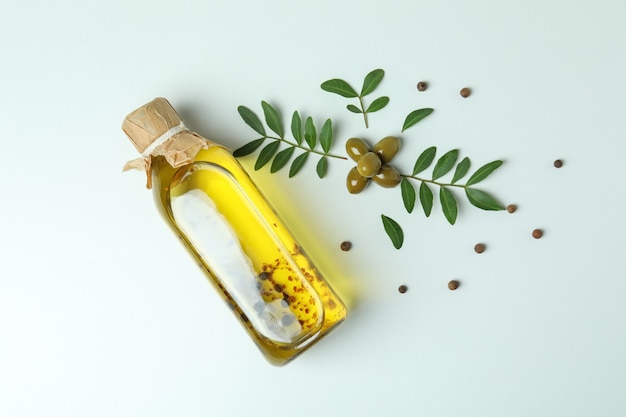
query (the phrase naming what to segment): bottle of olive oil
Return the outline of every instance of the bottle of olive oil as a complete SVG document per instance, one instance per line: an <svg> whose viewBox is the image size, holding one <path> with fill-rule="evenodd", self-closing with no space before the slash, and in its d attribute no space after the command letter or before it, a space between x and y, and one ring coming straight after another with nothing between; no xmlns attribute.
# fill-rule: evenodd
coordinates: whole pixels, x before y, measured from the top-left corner
<svg viewBox="0 0 626 417"><path fill-rule="evenodd" d="M179 117L167 100L158 98L127 115L122 128L143 157L126 164L125 169L142 169L148 173L148 188L152 188L158 208L167 222L184 243L266 357L272 364L281 365L291 360L346 318L346 307L330 286L230 152L224 148L187 130Z"/></svg>

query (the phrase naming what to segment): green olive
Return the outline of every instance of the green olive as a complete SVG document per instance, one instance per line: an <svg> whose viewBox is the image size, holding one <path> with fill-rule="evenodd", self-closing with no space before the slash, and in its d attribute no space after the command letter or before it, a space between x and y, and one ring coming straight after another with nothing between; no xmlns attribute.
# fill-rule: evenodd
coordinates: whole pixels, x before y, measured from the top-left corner
<svg viewBox="0 0 626 417"><path fill-rule="evenodd" d="M358 173L362 176L366 178L370 178L377 174L381 166L381 161L379 157L375 153L371 152L366 152L358 161L357 165Z"/></svg>
<svg viewBox="0 0 626 417"><path fill-rule="evenodd" d="M399 174L396 169L388 165L383 165L380 170L372 179L375 183L382 187L387 188L391 188L397 186L401 182L401 178Z"/></svg>
<svg viewBox="0 0 626 417"><path fill-rule="evenodd" d="M360 175L356 167L353 167L348 174L346 183L348 191L352 194L356 194L362 191L366 186L369 182L369 180Z"/></svg>
<svg viewBox="0 0 626 417"><path fill-rule="evenodd" d="M362 139L358 138L351 138L346 141L346 150L348 154L354 161L358 162L361 157L365 154L370 151L368 146L366 142Z"/></svg>
<svg viewBox="0 0 626 417"><path fill-rule="evenodd" d="M383 163L391 161L398 151L400 146L400 142L398 138L394 136L389 136L380 140L374 147L373 151L378 154Z"/></svg>

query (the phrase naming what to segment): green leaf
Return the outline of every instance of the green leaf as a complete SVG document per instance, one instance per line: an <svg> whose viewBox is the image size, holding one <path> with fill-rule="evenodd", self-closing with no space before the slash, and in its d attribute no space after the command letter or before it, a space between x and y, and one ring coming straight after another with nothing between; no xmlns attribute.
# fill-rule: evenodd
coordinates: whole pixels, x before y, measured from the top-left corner
<svg viewBox="0 0 626 417"><path fill-rule="evenodd" d="M302 123L301 118L298 112L294 111L293 115L292 115L291 130L293 136L298 144L298 145L302 144L303 137L302 134Z"/></svg>
<svg viewBox="0 0 626 417"><path fill-rule="evenodd" d="M437 162L433 170L433 174L432 179L435 180L441 177L450 171L454 165L457 159L458 155L458 150L455 149L448 152L441 157Z"/></svg>
<svg viewBox="0 0 626 417"><path fill-rule="evenodd" d="M347 109L352 112L355 113L362 113L362 110L357 107L357 106L350 104L348 106L347 104Z"/></svg>
<svg viewBox="0 0 626 417"><path fill-rule="evenodd" d="M246 124L261 135L266 136L265 130L263 125L261 121L258 117L253 111L248 108L244 106L238 106L238 112Z"/></svg>
<svg viewBox="0 0 626 417"><path fill-rule="evenodd" d="M416 200L416 192L414 187L406 177L404 177L401 182L401 190L403 202L406 209L408 213L412 212L414 208Z"/></svg>
<svg viewBox="0 0 626 417"><path fill-rule="evenodd" d="M242 157L252 153L253 152L258 148L261 146L265 139L266 138L260 138L255 140L254 140L242 146L234 151L233 154L234 157Z"/></svg>
<svg viewBox="0 0 626 417"><path fill-rule="evenodd" d="M321 146L324 152L328 153L331 147L333 138L332 123L331 119L327 119L321 129L320 134L320 138L319 136Z"/></svg>
<svg viewBox="0 0 626 417"><path fill-rule="evenodd" d="M445 216L449 223L453 225L455 224L458 212L457 202L453 194L445 187L440 187L440 199L442 207L443 212Z"/></svg>
<svg viewBox="0 0 626 417"><path fill-rule="evenodd" d="M486 210L491 210L496 211L505 209L503 208L505 207L492 197L486 193L480 190L471 188L465 188L466 195L470 203L474 206L481 209Z"/></svg>
<svg viewBox="0 0 626 417"><path fill-rule="evenodd" d="M381 217L385 231L391 240L393 245L396 249L400 249L403 243L404 237L402 229L398 223L394 220L386 216L381 214Z"/></svg>
<svg viewBox="0 0 626 417"><path fill-rule="evenodd" d="M503 162L501 160L497 160L484 165L479 168L469 179L465 185L472 185L477 183L483 180L488 176L495 170L501 166Z"/></svg>
<svg viewBox="0 0 626 417"><path fill-rule="evenodd" d="M316 133L316 129L314 125L312 117L308 117L305 122L304 136L307 143L312 151L315 147L317 138Z"/></svg>
<svg viewBox="0 0 626 417"><path fill-rule="evenodd" d="M429 115L433 112L433 108L422 108L424 109L419 109L412 112L406 117L402 130L402 132L411 127Z"/></svg>
<svg viewBox="0 0 626 417"><path fill-rule="evenodd" d="M268 145L263 148L259 154L257 161L256 161L254 169L259 170L269 162L277 151L279 147L280 143L279 141L274 141Z"/></svg>
<svg viewBox="0 0 626 417"><path fill-rule="evenodd" d="M276 133L280 138L284 138L284 130L281 119L280 115L276 109L268 103L262 100L262 106L264 113L266 122L270 129Z"/></svg>
<svg viewBox="0 0 626 417"><path fill-rule="evenodd" d="M340 79L331 79L321 84L321 88L326 91L337 94L347 98L354 98L359 96L354 89L345 81Z"/></svg>
<svg viewBox="0 0 626 417"><path fill-rule="evenodd" d="M426 217L429 217L431 213L433 204L433 193L425 182L422 182L419 191L420 201Z"/></svg>
<svg viewBox="0 0 626 417"><path fill-rule="evenodd" d="M277 153L273 160L270 169L270 173L274 173L283 168L291 158L294 152L295 147L290 147Z"/></svg>
<svg viewBox="0 0 626 417"><path fill-rule="evenodd" d="M381 69L376 69L367 74L364 80L363 86L361 92L361 96L365 96L371 93L379 84L382 80L384 76L384 71Z"/></svg>
<svg viewBox="0 0 626 417"><path fill-rule="evenodd" d="M317 164L316 169L319 178L324 178L325 174L326 176L328 164L327 159L324 155L323 157L321 157Z"/></svg>
<svg viewBox="0 0 626 417"><path fill-rule="evenodd" d="M434 159L436 152L436 147L432 147L428 148L422 152L415 163L413 171L413 176L421 172L430 166Z"/></svg>
<svg viewBox="0 0 626 417"><path fill-rule="evenodd" d="M305 163L309 155L309 152L305 152L300 155L294 159L291 165L289 173L289 178L293 177L294 176L301 170Z"/></svg>
<svg viewBox="0 0 626 417"><path fill-rule="evenodd" d="M470 161L468 157L465 157L457 166L454 174L451 183L454 183L466 175L470 167Z"/></svg>
<svg viewBox="0 0 626 417"><path fill-rule="evenodd" d="M366 112L372 113L380 110L384 108L389 102L389 97L384 96L378 98L373 101L367 109Z"/></svg>

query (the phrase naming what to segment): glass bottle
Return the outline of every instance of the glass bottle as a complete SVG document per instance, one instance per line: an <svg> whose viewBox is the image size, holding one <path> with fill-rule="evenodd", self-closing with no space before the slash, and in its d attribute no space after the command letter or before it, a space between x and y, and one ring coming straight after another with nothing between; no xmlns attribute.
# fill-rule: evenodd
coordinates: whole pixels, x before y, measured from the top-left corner
<svg viewBox="0 0 626 417"><path fill-rule="evenodd" d="M187 130L168 101L162 98L157 98L128 115L121 127L143 157L126 164L125 169L144 169L148 176L148 188L152 188L157 207L169 225L182 241L223 297L267 359L274 365L281 365L290 361L345 319L346 307L262 195L244 170L228 150Z"/></svg>

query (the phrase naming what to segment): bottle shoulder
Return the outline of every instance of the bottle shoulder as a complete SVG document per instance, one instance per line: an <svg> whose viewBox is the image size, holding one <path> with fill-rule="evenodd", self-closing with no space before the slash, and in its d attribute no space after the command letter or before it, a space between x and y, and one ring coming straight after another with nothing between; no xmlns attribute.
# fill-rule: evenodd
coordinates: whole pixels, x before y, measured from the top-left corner
<svg viewBox="0 0 626 417"><path fill-rule="evenodd" d="M189 168L190 165L201 163L208 163L220 167L238 179L247 178L247 174L240 164L228 149L222 146L210 144L206 149L201 149L189 163L178 167L172 167L163 156L157 156L152 158L152 175L153 193L158 203L164 204L169 188L169 184L178 171Z"/></svg>

